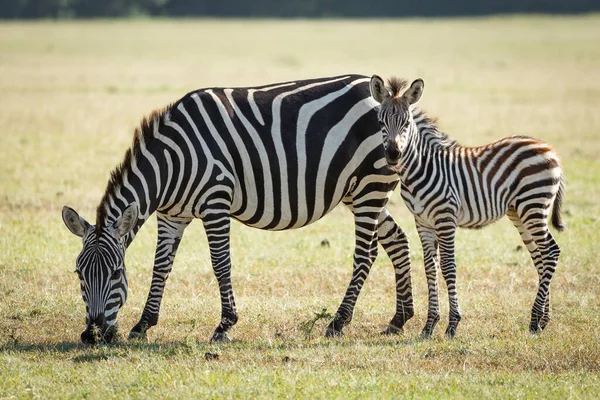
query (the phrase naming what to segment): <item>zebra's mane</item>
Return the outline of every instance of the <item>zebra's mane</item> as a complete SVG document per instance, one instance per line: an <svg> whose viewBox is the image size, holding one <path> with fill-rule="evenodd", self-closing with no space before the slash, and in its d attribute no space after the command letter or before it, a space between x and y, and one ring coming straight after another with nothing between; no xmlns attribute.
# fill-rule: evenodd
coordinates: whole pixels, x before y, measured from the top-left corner
<svg viewBox="0 0 600 400"><path fill-rule="evenodd" d="M404 79L393 76L393 77L389 78L388 82L388 86L392 93L392 97L396 98L400 96L402 91L408 86L408 81Z"/></svg>
<svg viewBox="0 0 600 400"><path fill-rule="evenodd" d="M141 152L141 146L142 142L146 144L154 138L155 127L163 121L174 105L170 104L161 109L155 109L147 116L143 117L139 125L134 132L132 145L127 149L122 162L113 169L103 196L96 210L96 230L98 231L102 229L107 221L110 197L119 189L123 186L126 173L131 170L132 164L139 159Z"/></svg>
<svg viewBox="0 0 600 400"><path fill-rule="evenodd" d="M440 131L437 125L437 118L431 117L424 111L414 106L413 111L413 117L423 141L430 148L442 150L449 150L459 146L459 143L444 132Z"/></svg>

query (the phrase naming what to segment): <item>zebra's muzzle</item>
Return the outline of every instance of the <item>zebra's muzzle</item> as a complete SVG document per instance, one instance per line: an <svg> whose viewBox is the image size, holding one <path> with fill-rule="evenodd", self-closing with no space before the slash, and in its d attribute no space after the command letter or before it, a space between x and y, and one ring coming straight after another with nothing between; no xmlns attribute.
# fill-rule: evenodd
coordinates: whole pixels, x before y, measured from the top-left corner
<svg viewBox="0 0 600 400"><path fill-rule="evenodd" d="M81 337L82 343L86 344L109 343L114 339L115 335L115 329L107 324L103 314L94 319L92 323L88 324L86 330L82 332Z"/></svg>

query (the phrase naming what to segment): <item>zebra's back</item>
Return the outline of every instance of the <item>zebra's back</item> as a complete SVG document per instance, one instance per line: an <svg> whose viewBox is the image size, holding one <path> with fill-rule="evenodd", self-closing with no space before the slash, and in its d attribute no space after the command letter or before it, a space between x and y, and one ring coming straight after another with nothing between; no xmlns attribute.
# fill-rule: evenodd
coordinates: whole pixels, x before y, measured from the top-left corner
<svg viewBox="0 0 600 400"><path fill-rule="evenodd" d="M356 187L362 190L386 190L399 179L385 165L375 110L376 104L369 95L368 78L357 74L336 77L283 83L251 88L214 88L197 90L188 94L173 106L161 134L181 143L178 149L190 149L184 156L187 165L194 165L194 173L182 177L180 187L191 186L187 194L173 210L179 216L200 216L202 205L206 204L219 186L232 197L231 215L245 224L263 229L277 230L301 227L319 219L333 208Z"/></svg>

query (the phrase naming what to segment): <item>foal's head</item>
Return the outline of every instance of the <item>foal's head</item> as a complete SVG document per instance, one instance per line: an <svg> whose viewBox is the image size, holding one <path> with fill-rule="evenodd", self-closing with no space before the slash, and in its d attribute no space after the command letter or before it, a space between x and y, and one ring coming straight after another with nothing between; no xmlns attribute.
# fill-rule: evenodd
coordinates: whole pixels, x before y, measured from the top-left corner
<svg viewBox="0 0 600 400"><path fill-rule="evenodd" d="M417 128L412 116L411 105L415 104L421 97L424 87L424 83L422 79L418 79L412 82L409 88L403 91L408 85L407 81L393 77L389 81L388 87L378 75L373 75L370 82L371 95L380 105L378 117L383 136L383 140L386 160L391 165L397 165L407 142L408 135L412 132L416 132Z"/></svg>

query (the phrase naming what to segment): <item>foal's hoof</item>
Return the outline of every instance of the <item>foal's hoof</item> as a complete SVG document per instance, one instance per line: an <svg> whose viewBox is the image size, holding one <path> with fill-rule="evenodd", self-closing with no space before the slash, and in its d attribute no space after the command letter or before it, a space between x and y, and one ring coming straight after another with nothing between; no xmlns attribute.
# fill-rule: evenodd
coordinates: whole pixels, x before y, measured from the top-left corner
<svg viewBox="0 0 600 400"><path fill-rule="evenodd" d="M529 330L530 334L535 335L536 335L540 334L542 330L541 329L539 325L533 326L535 325L530 325Z"/></svg>
<svg viewBox="0 0 600 400"><path fill-rule="evenodd" d="M540 331L544 330L550 321L550 317L546 316L543 316L539 323L539 329Z"/></svg>
<svg viewBox="0 0 600 400"><path fill-rule="evenodd" d="M231 338L229 336L227 332L215 332L212 336L210 340L210 343L227 343L231 342Z"/></svg>

